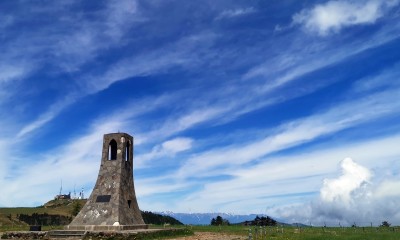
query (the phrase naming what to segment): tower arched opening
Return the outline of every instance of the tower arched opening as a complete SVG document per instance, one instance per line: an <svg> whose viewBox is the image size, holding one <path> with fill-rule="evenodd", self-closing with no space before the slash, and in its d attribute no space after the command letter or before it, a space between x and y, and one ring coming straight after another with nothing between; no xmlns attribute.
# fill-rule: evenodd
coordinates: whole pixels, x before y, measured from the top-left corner
<svg viewBox="0 0 400 240"><path fill-rule="evenodd" d="M117 142L113 139L112 139L109 144L108 151L108 160L116 160L117 158Z"/></svg>

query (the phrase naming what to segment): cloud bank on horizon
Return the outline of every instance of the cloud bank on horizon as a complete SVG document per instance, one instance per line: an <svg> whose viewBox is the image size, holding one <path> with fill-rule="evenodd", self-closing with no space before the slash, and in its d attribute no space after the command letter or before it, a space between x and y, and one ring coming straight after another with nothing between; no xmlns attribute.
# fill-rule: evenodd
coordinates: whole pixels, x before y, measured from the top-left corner
<svg viewBox="0 0 400 240"><path fill-rule="evenodd" d="M237 1L158 1L124 0L101 2L62 1L45 1L38 4L16 1L1 2L0 31L0 130L0 206L39 206L59 192L61 178L65 189L79 191L82 186L88 195L96 180L103 134L118 131L130 133L135 139L135 185L140 207L146 211L264 213L286 221L320 224L380 223L385 220L400 225L400 174L400 122L400 26L400 1L367 0L357 1L347 0L269 2Z"/></svg>
<svg viewBox="0 0 400 240"><path fill-rule="evenodd" d="M393 219L398 219L400 213L395 209L399 202L398 196L399 192L400 182L396 178L390 179L372 180L373 173L368 169L356 163L350 158L346 158L339 164L343 174L333 179L325 179L322 187L320 190L320 196L312 201L301 206L292 206L285 208L281 208L277 211L281 216L294 222L301 222L309 224L319 224L323 223L327 225L336 226L347 226L355 224L365 226L376 225L388 218Z"/></svg>

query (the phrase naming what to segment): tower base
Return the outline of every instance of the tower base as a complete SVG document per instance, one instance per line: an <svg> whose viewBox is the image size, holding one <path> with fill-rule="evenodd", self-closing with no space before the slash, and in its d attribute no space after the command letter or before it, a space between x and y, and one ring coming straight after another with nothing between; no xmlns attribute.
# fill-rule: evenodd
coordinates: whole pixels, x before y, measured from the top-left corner
<svg viewBox="0 0 400 240"><path fill-rule="evenodd" d="M85 231L122 231L131 230L146 229L150 228L148 224L136 224L134 225L121 225L117 226L111 225L68 225L64 227L64 230Z"/></svg>

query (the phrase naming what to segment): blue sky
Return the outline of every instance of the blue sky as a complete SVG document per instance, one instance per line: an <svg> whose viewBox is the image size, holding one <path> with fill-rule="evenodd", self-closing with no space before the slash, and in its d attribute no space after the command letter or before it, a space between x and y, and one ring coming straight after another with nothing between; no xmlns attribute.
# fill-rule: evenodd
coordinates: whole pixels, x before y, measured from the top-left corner
<svg viewBox="0 0 400 240"><path fill-rule="evenodd" d="M0 166L0 206L40 206L59 192L61 178L64 192L83 187L89 195L98 173L103 133L126 132L134 136L134 170L136 191L140 209L154 211L195 212L264 213L286 221L319 222L366 222L387 220L400 225L400 147L400 20L400 0L274 1L162 1L158 0L80 1L43 1L36 3L20 0L0 3Z"/></svg>

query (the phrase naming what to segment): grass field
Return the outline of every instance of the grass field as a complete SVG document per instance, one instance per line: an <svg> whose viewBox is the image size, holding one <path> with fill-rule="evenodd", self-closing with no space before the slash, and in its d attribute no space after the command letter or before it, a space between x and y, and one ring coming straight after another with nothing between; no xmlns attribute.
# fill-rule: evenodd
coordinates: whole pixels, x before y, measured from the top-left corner
<svg viewBox="0 0 400 240"><path fill-rule="evenodd" d="M168 228L187 228L194 232L206 232L221 233L244 236L247 240L251 229L252 240L270 239L279 240L336 240L334 239L343 240L400 240L400 228L396 227L385 228L381 227L377 228L366 227L364 228L360 227L354 228L338 228L308 227L304 228L288 227L273 227L261 228L257 227L235 226L168 226ZM16 226L4 226L0 227L0 232L9 231L17 231L22 230L26 231L30 228L26 225L20 226L14 225ZM43 226L43 230L57 229L61 229L63 226ZM164 226L152 225L151 228L164 228Z"/></svg>
<svg viewBox="0 0 400 240"><path fill-rule="evenodd" d="M359 240L400 240L400 227L358 227L354 228L350 227L345 228L331 227L310 227L300 228L284 226L286 227L266 227L266 228L242 226L197 226L184 226L195 232L208 232L225 234L238 235L246 239L249 239L249 232L251 232L252 240L270 239L279 240ZM161 228L164 226L151 226L151 228ZM171 227L182 228L182 226L168 226Z"/></svg>
<svg viewBox="0 0 400 240"><path fill-rule="evenodd" d="M261 239L290 240L326 240L333 239L356 240L400 240L400 227L381 227L377 228L371 227L344 228L314 227L299 228L293 227L269 227L263 228L257 227L235 226L223 226L219 227L215 226L191 226L190 228L195 232L213 232L228 233L234 235L246 236L247 240L251 229L252 240Z"/></svg>

